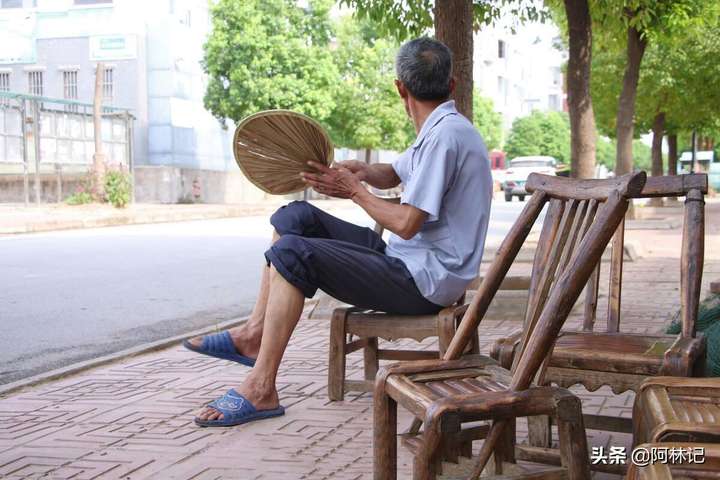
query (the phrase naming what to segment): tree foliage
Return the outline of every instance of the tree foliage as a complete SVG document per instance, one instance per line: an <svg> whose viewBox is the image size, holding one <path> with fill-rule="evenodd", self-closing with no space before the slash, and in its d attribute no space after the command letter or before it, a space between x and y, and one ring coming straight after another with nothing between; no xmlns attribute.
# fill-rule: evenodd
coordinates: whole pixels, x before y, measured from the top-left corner
<svg viewBox="0 0 720 480"><path fill-rule="evenodd" d="M503 131L502 116L494 108L493 101L489 98L483 96L476 90L473 95L473 122L475 126L481 134L488 150L498 149L501 147L503 139Z"/></svg>
<svg viewBox="0 0 720 480"><path fill-rule="evenodd" d="M599 137L596 144L596 155L597 163L606 167L612 171L615 166L616 152L616 147L615 140L605 137ZM651 148L639 139L635 139L632 144L633 154L633 165L637 168L643 170L649 170L651 165Z"/></svg>
<svg viewBox="0 0 720 480"><path fill-rule="evenodd" d="M433 12L436 2L432 0L340 0L340 4L354 8L360 18L368 18L381 28L383 33L389 34L400 40L414 36L425 35L433 26ZM515 26L527 21L545 20L549 15L548 11L538 4L521 0L473 0L473 18L474 28L478 29L483 25L488 25L500 18L501 14L510 15L515 21Z"/></svg>
<svg viewBox="0 0 720 480"><path fill-rule="evenodd" d="M212 31L205 45L203 66L208 76L208 85L204 99L205 107L221 120L228 118L237 121L250 114L261 110L279 108L296 110L323 122L335 108L335 94L338 74L328 46L332 33L329 11L332 4L331 0L310 0L307 8L300 8L295 0L219 0L212 7Z"/></svg>
<svg viewBox="0 0 720 480"><path fill-rule="evenodd" d="M394 85L394 56L398 46L396 41L379 37L373 25L367 21L359 21L348 17L340 20L337 28L336 47L333 53L333 58L340 75L335 102L336 106L326 122L335 145L352 148L380 148L396 150L403 150L409 145L414 137L414 130Z"/></svg>
<svg viewBox="0 0 720 480"><path fill-rule="evenodd" d="M567 114L553 111L547 112L534 111L529 116L517 118L513 123L505 144L505 150L509 159L520 156L537 155L547 155L556 158L559 162L566 163L570 161L570 129Z"/></svg>

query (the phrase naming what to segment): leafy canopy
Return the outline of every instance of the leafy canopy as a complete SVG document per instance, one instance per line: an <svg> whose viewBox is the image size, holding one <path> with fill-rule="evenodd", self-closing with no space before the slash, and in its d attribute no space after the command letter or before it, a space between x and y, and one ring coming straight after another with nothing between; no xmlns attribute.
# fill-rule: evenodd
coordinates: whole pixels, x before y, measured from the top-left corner
<svg viewBox="0 0 720 480"><path fill-rule="evenodd" d="M205 45L203 66L208 76L208 85L204 99L205 107L221 120L228 118L237 121L250 114L261 110L279 108L296 110L323 122L334 108L338 73L328 46L332 33L329 11L332 4L331 0L309 0L307 8L301 8L295 0L219 0L212 7L212 31Z"/></svg>
<svg viewBox="0 0 720 480"><path fill-rule="evenodd" d="M547 112L533 111L530 115L518 118L514 121L505 144L505 148L508 158L512 159L519 156L540 155L552 156L562 163L570 163L570 128L567 113L553 111Z"/></svg>
<svg viewBox="0 0 720 480"><path fill-rule="evenodd" d="M367 18L380 27L383 33L389 34L400 40L415 36L424 35L433 27L433 8L442 7L442 0L435 1L431 0L340 0L340 4L354 8L360 18ZM524 0L473 0L473 19L475 29L491 24L504 14L509 15L515 19L515 24L531 21L545 20L549 14L543 7L535 2Z"/></svg>
<svg viewBox="0 0 720 480"><path fill-rule="evenodd" d="M398 46L396 41L379 36L372 23L347 17L340 20L337 27L336 47L333 53L333 59L339 72L338 86L335 101L336 105L327 121L331 137L336 145L351 148L380 148L396 150L403 150L411 143L415 133L394 85L394 57Z"/></svg>

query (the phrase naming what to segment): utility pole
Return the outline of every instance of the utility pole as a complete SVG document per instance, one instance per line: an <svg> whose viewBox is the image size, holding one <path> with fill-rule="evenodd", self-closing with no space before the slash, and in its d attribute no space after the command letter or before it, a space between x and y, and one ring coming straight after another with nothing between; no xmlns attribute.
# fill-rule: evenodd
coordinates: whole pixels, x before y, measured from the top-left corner
<svg viewBox="0 0 720 480"><path fill-rule="evenodd" d="M102 111L103 89L104 63L98 62L96 69L95 86L93 108L94 140L95 146L95 152L93 156L93 182L95 199L101 202L104 198L105 157L103 153L102 136Z"/></svg>

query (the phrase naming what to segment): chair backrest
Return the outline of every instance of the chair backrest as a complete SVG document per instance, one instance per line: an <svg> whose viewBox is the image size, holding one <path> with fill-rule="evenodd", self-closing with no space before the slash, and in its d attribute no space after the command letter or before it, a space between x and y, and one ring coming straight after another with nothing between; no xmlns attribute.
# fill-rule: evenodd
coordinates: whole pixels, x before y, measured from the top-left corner
<svg viewBox="0 0 720 480"><path fill-rule="evenodd" d="M645 184L645 172L604 180L581 180L535 174L529 176L525 189L533 194L498 250L498 254L490 266L476 295L464 315L444 358L455 359L461 355L478 325L544 206L548 204L533 264L523 340L510 389L526 389L549 353L564 322L626 212L629 198L639 193Z"/></svg>
<svg viewBox="0 0 720 480"><path fill-rule="evenodd" d="M640 193L632 198L685 197L681 255L680 262L681 279L680 284L682 337L694 337L696 332L696 322L699 304L704 256L704 197L708 189L708 178L706 174L693 174L649 177ZM607 332L620 332L622 281L623 277L625 221L622 221L613 237L609 277L607 320ZM599 262L586 290L583 330L592 331L595 323L598 293L598 282L601 263Z"/></svg>

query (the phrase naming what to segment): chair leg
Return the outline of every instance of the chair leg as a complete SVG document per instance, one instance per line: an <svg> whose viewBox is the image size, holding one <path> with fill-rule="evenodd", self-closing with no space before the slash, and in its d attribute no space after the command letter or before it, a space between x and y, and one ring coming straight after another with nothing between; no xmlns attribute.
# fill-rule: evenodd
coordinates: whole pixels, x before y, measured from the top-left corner
<svg viewBox="0 0 720 480"><path fill-rule="evenodd" d="M580 399L576 397L565 397L558 400L556 406L561 462L563 466L567 468L568 478L575 480L587 480L591 478L587 440L582 413L582 407Z"/></svg>
<svg viewBox="0 0 720 480"><path fill-rule="evenodd" d="M329 348L328 371L328 396L331 401L342 401L344 398L344 388L346 369L345 340L347 313L347 309L336 309L333 313L331 319Z"/></svg>
<svg viewBox="0 0 720 480"><path fill-rule="evenodd" d="M552 433L550 417L546 415L540 415L528 417L528 441L531 446L547 448L551 447L552 439Z"/></svg>
<svg viewBox="0 0 720 480"><path fill-rule="evenodd" d="M456 330L455 320L454 316L438 315L437 325L438 329L438 342L439 356L441 359L444 355L451 342Z"/></svg>
<svg viewBox="0 0 720 480"><path fill-rule="evenodd" d="M515 454L514 454L516 431L516 423L515 419L509 419L505 428L494 450L494 454L495 474L503 474L503 462L515 463Z"/></svg>
<svg viewBox="0 0 720 480"><path fill-rule="evenodd" d="M372 337L367 339L367 345L365 346L363 351L364 355L364 370L365 380L372 381L374 382L379 366L378 353L378 337Z"/></svg>
<svg viewBox="0 0 720 480"><path fill-rule="evenodd" d="M413 464L413 480L435 480L439 472L441 448L441 441L443 437L441 430L441 419L437 417L430 420L426 420L422 438L421 446L415 456Z"/></svg>
<svg viewBox="0 0 720 480"><path fill-rule="evenodd" d="M384 392L380 392L376 388L373 403L374 413L373 417L374 425L373 433L374 437L373 445L374 465L374 480L397 480L397 403Z"/></svg>

